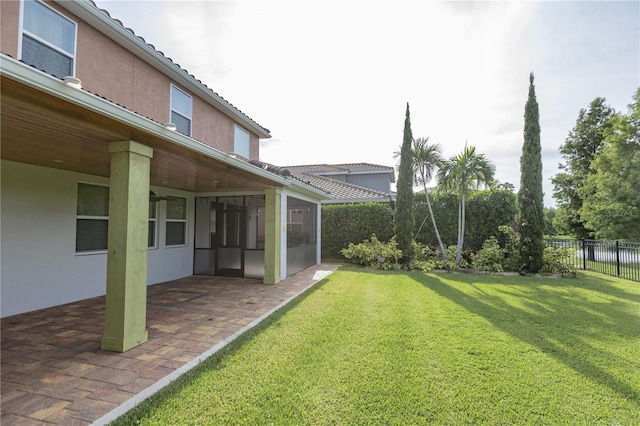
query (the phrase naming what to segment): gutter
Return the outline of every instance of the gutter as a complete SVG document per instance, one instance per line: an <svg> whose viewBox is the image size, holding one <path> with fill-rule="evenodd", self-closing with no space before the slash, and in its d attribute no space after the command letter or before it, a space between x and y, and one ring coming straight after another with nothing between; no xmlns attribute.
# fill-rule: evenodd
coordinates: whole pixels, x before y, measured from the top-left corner
<svg viewBox="0 0 640 426"><path fill-rule="evenodd" d="M88 0L68 1L55 0L57 4L74 14L100 32L144 61L148 63L207 102L212 106L239 123L245 126L261 138L271 138L269 130L261 126L247 116L180 67L122 25Z"/></svg>

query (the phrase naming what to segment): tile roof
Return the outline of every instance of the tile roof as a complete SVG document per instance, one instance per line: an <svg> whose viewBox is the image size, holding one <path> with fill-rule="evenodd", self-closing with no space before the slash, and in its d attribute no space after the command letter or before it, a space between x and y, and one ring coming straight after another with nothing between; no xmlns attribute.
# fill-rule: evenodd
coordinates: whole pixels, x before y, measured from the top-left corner
<svg viewBox="0 0 640 426"><path fill-rule="evenodd" d="M390 194L345 182L336 180L329 177L322 176L314 173L297 170L291 167L286 169L290 171L293 177L307 184L323 190L327 192L331 195L331 199L323 203L341 203L364 202L387 202L391 201L392 194Z"/></svg>
<svg viewBox="0 0 640 426"><path fill-rule="evenodd" d="M333 174L338 173L363 173L361 172L376 173L382 172L394 174L394 168L392 167L367 163L345 163L343 164L327 164L305 165L286 166L287 169L301 172L320 173L320 174L329 173Z"/></svg>

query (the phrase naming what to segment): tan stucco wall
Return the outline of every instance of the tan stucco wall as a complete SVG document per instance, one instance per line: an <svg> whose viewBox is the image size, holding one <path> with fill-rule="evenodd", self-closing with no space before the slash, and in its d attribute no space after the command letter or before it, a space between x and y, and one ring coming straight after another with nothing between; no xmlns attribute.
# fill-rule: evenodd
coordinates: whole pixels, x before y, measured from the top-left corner
<svg viewBox="0 0 640 426"><path fill-rule="evenodd" d="M0 3L0 48L2 52L11 56L17 58L19 24L19 1L15 0L2 0Z"/></svg>
<svg viewBox="0 0 640 426"><path fill-rule="evenodd" d="M171 79L75 16L55 3L46 3L78 24L77 33L76 75L82 82L83 88L144 116L163 124L170 121L170 91ZM176 83L175 85L193 97L192 137L224 152L233 152L234 124L233 120ZM19 12L20 2L16 0L0 0L1 27L0 31L2 52L18 59L19 21ZM251 134L251 159L259 159L258 136Z"/></svg>

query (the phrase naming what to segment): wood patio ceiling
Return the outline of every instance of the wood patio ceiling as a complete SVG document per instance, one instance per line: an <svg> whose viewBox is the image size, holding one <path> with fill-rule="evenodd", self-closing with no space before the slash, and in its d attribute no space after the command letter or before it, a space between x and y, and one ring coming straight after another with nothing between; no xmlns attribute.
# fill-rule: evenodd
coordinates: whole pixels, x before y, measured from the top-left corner
<svg viewBox="0 0 640 426"><path fill-rule="evenodd" d="M108 152L108 142L122 140L133 140L154 148L150 180L152 185L195 192L259 191L280 185L263 177L206 156L201 153L178 145L168 140L146 133L110 118L42 93L3 77L1 82L0 117L0 132L1 138L0 155L2 159L106 177L110 176L110 156Z"/></svg>

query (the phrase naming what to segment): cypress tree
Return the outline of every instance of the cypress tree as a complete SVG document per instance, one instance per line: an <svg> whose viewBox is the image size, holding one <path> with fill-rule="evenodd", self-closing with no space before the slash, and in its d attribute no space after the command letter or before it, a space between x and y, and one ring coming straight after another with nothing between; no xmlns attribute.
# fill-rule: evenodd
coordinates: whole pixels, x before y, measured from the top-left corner
<svg viewBox="0 0 640 426"><path fill-rule="evenodd" d="M521 239L521 254L525 270L534 273L540 271L543 265L544 237L544 214L542 180L542 167L538 103L535 96L534 77L533 71L530 75L528 98L525 106L524 123L524 140L520 162L521 174L520 188L518 192L518 227Z"/></svg>
<svg viewBox="0 0 640 426"><path fill-rule="evenodd" d="M399 170L398 174L394 221L394 228L399 249L407 256L412 255L412 243L414 227L413 202L413 171L412 144L413 140L411 128L410 117L409 104L407 103L403 142L401 148Z"/></svg>

